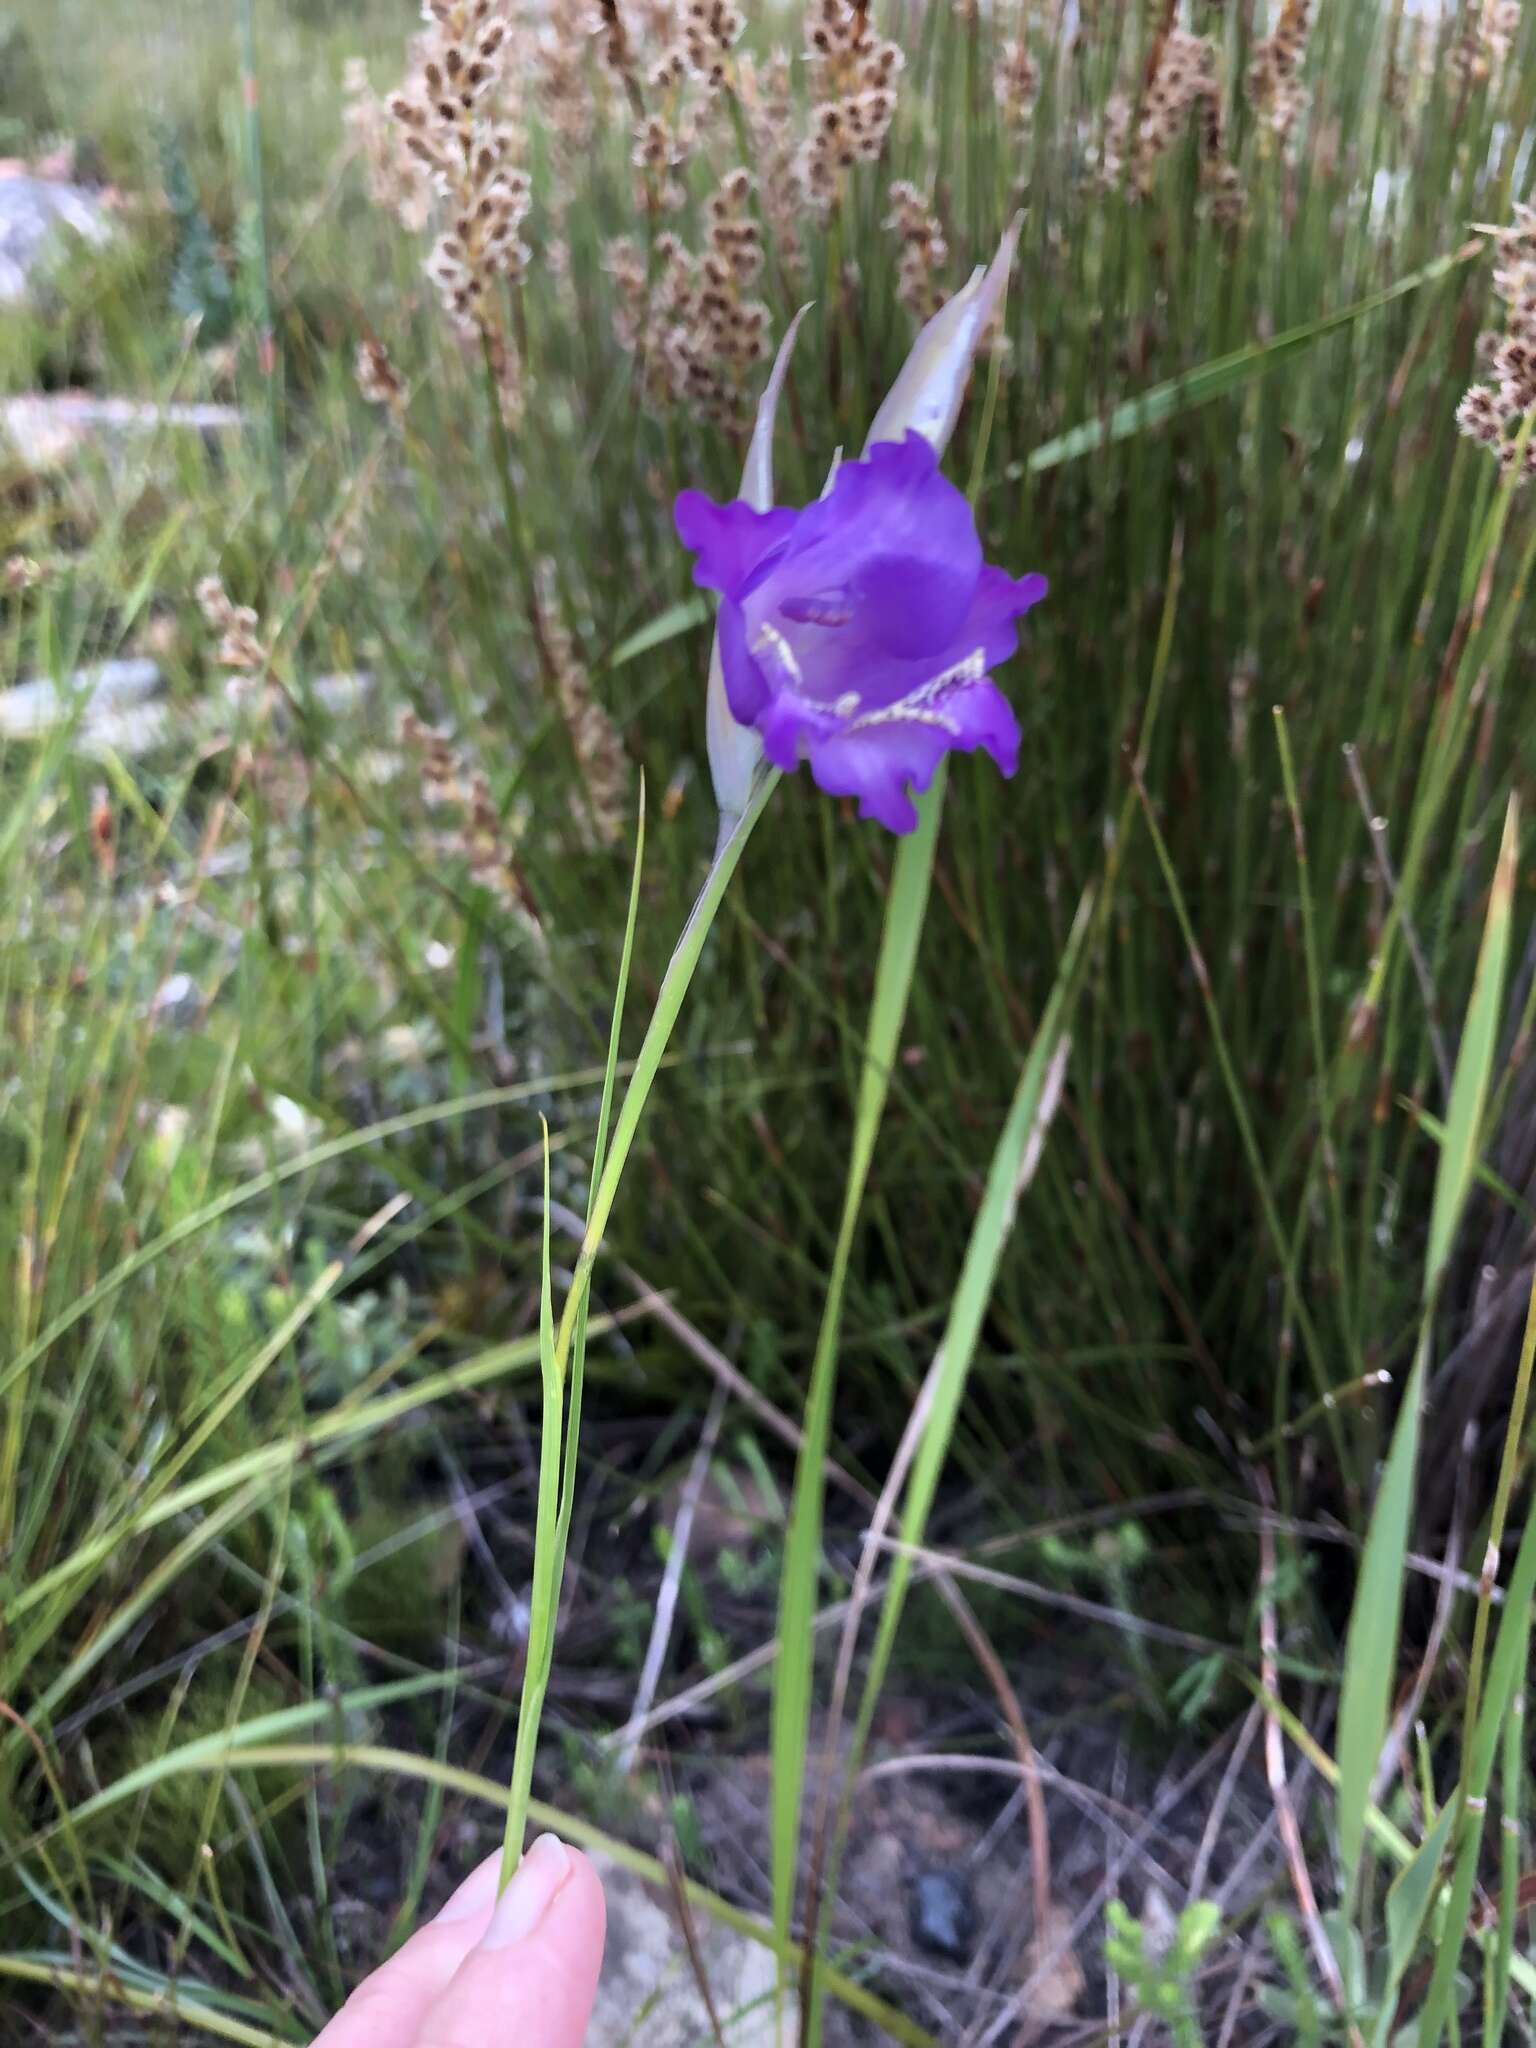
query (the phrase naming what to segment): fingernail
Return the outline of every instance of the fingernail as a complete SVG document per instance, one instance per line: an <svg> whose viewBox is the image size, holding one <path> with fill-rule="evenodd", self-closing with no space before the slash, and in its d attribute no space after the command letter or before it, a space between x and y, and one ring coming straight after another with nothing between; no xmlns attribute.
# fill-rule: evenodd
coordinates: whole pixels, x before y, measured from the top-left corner
<svg viewBox="0 0 1536 2048"><path fill-rule="evenodd" d="M571 1871L571 1859L564 1845L552 1834L545 1834L535 1841L497 1905L481 1944L482 1949L497 1950L509 1947L529 1935L540 1922Z"/></svg>
<svg viewBox="0 0 1536 2048"><path fill-rule="evenodd" d="M500 1864L500 1852L486 1860L462 1882L436 1916L434 1924L449 1924L488 1914L495 1899L496 1874Z"/></svg>

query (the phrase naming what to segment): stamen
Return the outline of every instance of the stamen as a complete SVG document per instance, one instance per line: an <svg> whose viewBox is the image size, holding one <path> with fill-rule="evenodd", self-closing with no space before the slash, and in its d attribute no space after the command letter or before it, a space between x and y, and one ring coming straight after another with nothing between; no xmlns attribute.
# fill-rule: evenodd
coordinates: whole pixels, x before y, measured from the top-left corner
<svg viewBox="0 0 1536 2048"><path fill-rule="evenodd" d="M848 691L839 696L832 704L831 709L836 716L850 718L858 710L861 700L857 691Z"/></svg>
<svg viewBox="0 0 1536 2048"><path fill-rule="evenodd" d="M780 614L794 622L835 629L847 625L854 615L845 591L835 590L807 596L789 598L779 605Z"/></svg>

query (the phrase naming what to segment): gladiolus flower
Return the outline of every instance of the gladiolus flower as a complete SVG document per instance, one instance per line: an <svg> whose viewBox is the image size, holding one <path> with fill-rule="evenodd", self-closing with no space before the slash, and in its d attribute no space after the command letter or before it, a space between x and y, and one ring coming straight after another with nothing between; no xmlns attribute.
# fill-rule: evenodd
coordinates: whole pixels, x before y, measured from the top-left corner
<svg viewBox="0 0 1536 2048"><path fill-rule="evenodd" d="M768 761L788 772L807 759L815 782L829 794L858 797L861 814L900 834L918 824L911 792L926 789L946 752L985 749L1006 776L1018 766L1019 728L1012 708L989 674L1017 648L1016 620L1046 593L1043 576L1017 578L984 562L972 512L964 495L939 472L937 452L921 433L909 430L902 440L873 443L863 458L840 466L825 497L802 509L757 510L739 500L719 505L695 490L682 492L675 507L678 534L696 556L695 581L720 593L719 641L726 696L734 720L757 731Z"/></svg>
<svg viewBox="0 0 1536 2048"><path fill-rule="evenodd" d="M821 500L800 510L774 506L772 446L776 414L801 313L786 332L760 403L738 498L724 505L686 490L675 506L679 534L696 556L695 581L721 594L707 693L708 750L723 843L743 813L763 759L786 771L808 759L814 779L829 793L859 797L861 813L903 833L918 823L912 794L927 789L945 753L984 748L1009 776L1018 764L1018 721L989 673L1016 650L1016 620L1047 592L1043 576L1014 577L984 562L969 504L937 468L958 416L977 346L1000 301L1020 229L1014 220L993 257L927 322L876 415L863 458L837 468Z"/></svg>

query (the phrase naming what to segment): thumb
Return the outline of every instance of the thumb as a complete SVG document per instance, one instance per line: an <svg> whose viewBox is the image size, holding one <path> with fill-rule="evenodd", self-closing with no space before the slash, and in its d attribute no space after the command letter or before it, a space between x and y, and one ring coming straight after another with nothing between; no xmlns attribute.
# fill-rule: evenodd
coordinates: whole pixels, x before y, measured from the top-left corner
<svg viewBox="0 0 1536 2048"><path fill-rule="evenodd" d="M415 2048L581 2048L595 1995L605 1930L605 1907L601 1884L590 1862L548 1833L534 1844L498 1902L486 1931L420 2021Z"/></svg>

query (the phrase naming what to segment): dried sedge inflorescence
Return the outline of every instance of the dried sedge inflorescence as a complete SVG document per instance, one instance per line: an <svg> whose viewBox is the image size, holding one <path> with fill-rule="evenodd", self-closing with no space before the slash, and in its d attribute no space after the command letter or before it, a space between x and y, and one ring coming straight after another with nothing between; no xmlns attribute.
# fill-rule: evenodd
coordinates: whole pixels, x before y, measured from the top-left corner
<svg viewBox="0 0 1536 2048"><path fill-rule="evenodd" d="M1117 189L1129 175L1132 189L1142 197L1151 191L1158 165L1194 121L1199 141L1202 182L1213 218L1228 225L1242 218L1243 198L1239 176L1226 148L1216 50L1213 40L1173 27L1161 41L1143 89L1138 117L1128 96L1116 93L1108 104L1100 174L1106 188Z"/></svg>
<svg viewBox="0 0 1536 2048"><path fill-rule="evenodd" d="M456 328L465 339L481 344L495 381L504 417L511 423L521 415L522 395L518 355L507 326L506 287L522 277L531 254L520 233L530 206L530 181L518 164L519 140L505 113L504 76L512 45L510 0L426 0L426 31L417 39L412 76L389 104L404 133L407 150L425 167L448 217L426 267Z"/></svg>
<svg viewBox="0 0 1536 2048"><path fill-rule="evenodd" d="M207 625L218 634L217 660L228 672L224 694L233 711L251 713L252 728L238 750L238 777L250 777L276 812L287 813L301 800L310 773L301 751L269 748L256 737L267 735L283 694L273 670L273 649L263 634L260 617L254 608L232 602L218 574L210 574L197 583L195 595Z"/></svg>
<svg viewBox="0 0 1536 2048"><path fill-rule="evenodd" d="M592 88L592 10L580 0L555 0L546 8L536 39L527 56L531 92L538 106L540 121L552 140L554 159L564 173L582 165L596 129L597 107Z"/></svg>
<svg viewBox="0 0 1536 2048"><path fill-rule="evenodd" d="M637 125L630 160L638 172L637 202L643 211L655 213L676 213L686 204L687 192L679 174L693 153L696 138L685 114L670 117L657 113L647 114Z"/></svg>
<svg viewBox="0 0 1536 2048"><path fill-rule="evenodd" d="M429 224L432 206L432 189L423 163L405 148L401 130L383 100L372 89L365 60L349 58L343 71L344 121L365 169L370 197L411 233L420 233Z"/></svg>
<svg viewBox="0 0 1536 2048"><path fill-rule="evenodd" d="M881 154L896 111L897 82L905 60L899 46L875 32L868 5L854 0L810 0L807 12L807 62L814 99L810 133L800 152L799 171L805 203L814 211L825 215L835 202L844 173L860 161L875 161Z"/></svg>
<svg viewBox="0 0 1536 2048"><path fill-rule="evenodd" d="M220 635L217 657L221 665L231 670L250 673L266 670L269 657L260 635L260 618L253 607L236 604L230 599L220 578L211 573L196 585L197 602L209 627Z"/></svg>
<svg viewBox="0 0 1536 2048"><path fill-rule="evenodd" d="M891 209L884 224L900 238L901 250L898 266L898 298L923 320L931 316L942 302L946 292L940 274L950 255L942 225L928 198L910 181L894 180L889 191Z"/></svg>
<svg viewBox="0 0 1536 2048"><path fill-rule="evenodd" d="M1463 87L1497 86L1521 25L1520 0L1487 0L1485 5L1469 8L1464 14L1461 28L1452 47L1451 59L1454 75Z"/></svg>
<svg viewBox="0 0 1536 2048"><path fill-rule="evenodd" d="M45 573L42 567L34 558L17 552L6 558L0 577L0 582L8 594L19 595L36 588L43 582Z"/></svg>
<svg viewBox="0 0 1536 2048"><path fill-rule="evenodd" d="M1001 46L994 78L994 94L1005 126L1017 136L1024 137L1030 129L1039 88L1039 72L1022 35L1005 41Z"/></svg>
<svg viewBox="0 0 1536 2048"><path fill-rule="evenodd" d="M633 70L633 47L627 33L622 39L624 84L636 117L631 159L639 175L636 203L652 215L677 212L686 204L687 192L679 174L697 148L701 129L712 117L713 102L733 84L734 49L745 29L744 16L727 0L689 0L679 19L671 9L652 9L648 39L661 45L647 72L647 94L642 92Z"/></svg>
<svg viewBox="0 0 1536 2048"><path fill-rule="evenodd" d="M383 344L376 339L365 339L359 344L355 361L355 373L360 392L366 401L384 408L396 420L404 413L407 396L405 384Z"/></svg>
<svg viewBox="0 0 1536 2048"><path fill-rule="evenodd" d="M1536 475L1536 435L1528 436L1522 457L1518 436L1524 416L1536 405L1536 208L1519 204L1513 224L1500 232L1496 242L1500 259L1493 276L1494 291L1507 308L1502 332L1489 330L1479 338L1479 350L1488 363L1488 378L1469 387L1458 408L1456 421L1465 435L1495 450L1507 474L1519 460L1521 483Z"/></svg>
<svg viewBox="0 0 1536 2048"><path fill-rule="evenodd" d="M423 803L430 811L445 810L458 814L458 828L440 837L434 850L441 856L462 861L469 875L503 906L533 920L531 902L522 878L516 852L524 820L503 821L484 770L473 764L445 729L428 725L409 707L400 716L396 733L401 747L416 760Z"/></svg>
<svg viewBox="0 0 1536 2048"><path fill-rule="evenodd" d="M627 824L629 771L619 730L594 693L591 679L562 616L556 567L550 559L541 560L536 573L547 653L560 707L565 720L582 787L573 809L577 826L590 846L611 847L622 838Z"/></svg>
<svg viewBox="0 0 1536 2048"><path fill-rule="evenodd" d="M1248 71L1248 91L1251 104L1273 136L1284 145L1291 140L1309 100L1299 77L1310 24L1311 0L1284 0L1273 34L1258 44Z"/></svg>
<svg viewBox="0 0 1536 2048"><path fill-rule="evenodd" d="M805 260L801 228L803 204L800 177L800 143L796 127L792 68L789 53L779 48L761 62L748 58L740 66L739 95L755 160L758 191L764 220L779 263L787 276L796 279L804 272Z"/></svg>
<svg viewBox="0 0 1536 2048"><path fill-rule="evenodd" d="M744 15L728 0L688 0L682 28L683 51L690 74L709 92L718 92L728 80L732 51L744 32Z"/></svg>
<svg viewBox="0 0 1536 2048"><path fill-rule="evenodd" d="M670 400L687 405L719 425L736 426L743 416L753 370L768 353L770 310L751 290L763 268L762 235L748 208L754 184L748 170L736 168L723 178L707 204L708 228L703 253L695 257L676 234L664 233L656 240L659 274L648 282L644 259L634 242L623 237L610 245L606 259L617 290L616 329L621 345L637 357L644 393L654 401Z"/></svg>

